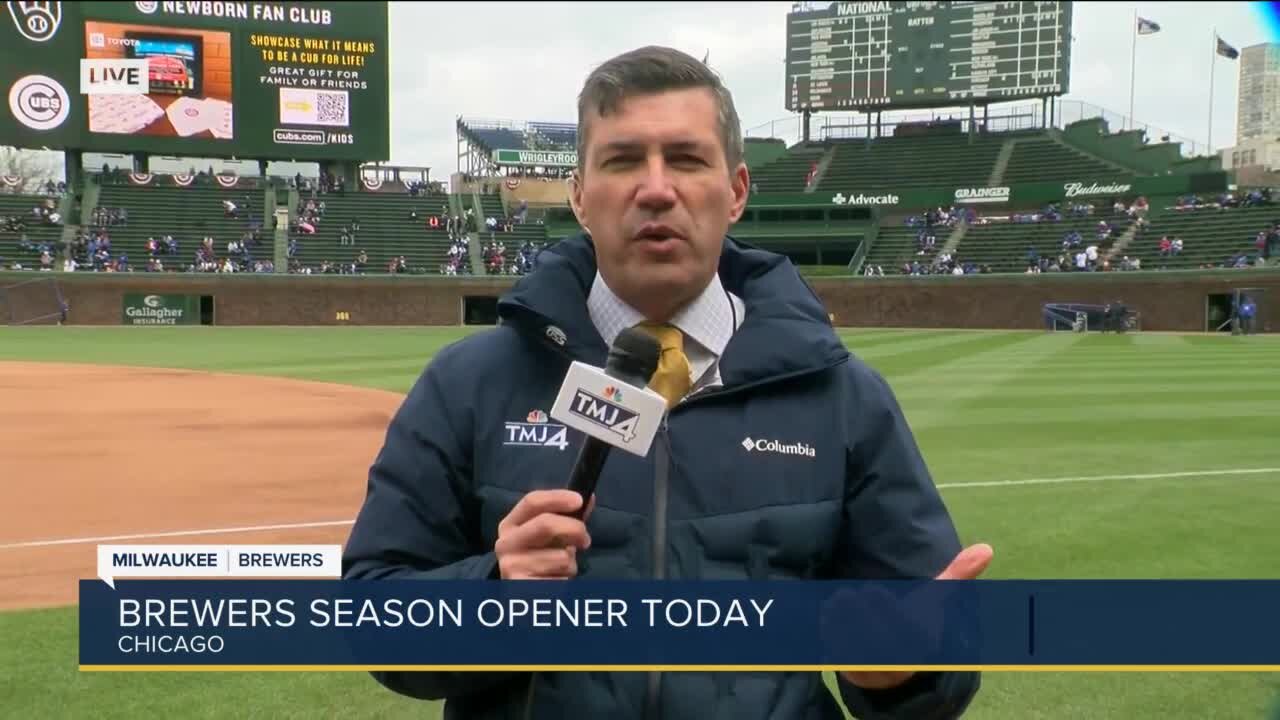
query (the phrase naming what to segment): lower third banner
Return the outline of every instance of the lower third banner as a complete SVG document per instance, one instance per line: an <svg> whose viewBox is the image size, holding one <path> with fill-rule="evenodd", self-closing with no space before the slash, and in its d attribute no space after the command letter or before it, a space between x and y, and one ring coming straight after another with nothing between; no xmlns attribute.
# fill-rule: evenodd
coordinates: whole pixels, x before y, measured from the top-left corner
<svg viewBox="0 0 1280 720"><path fill-rule="evenodd" d="M1121 581L647 582L555 581L117 580L115 589L96 579L80 583L80 663L83 670L165 668L213 669L286 668L561 669L610 668L765 669L898 667L965 668L1003 666L1280 667L1280 581Z"/></svg>

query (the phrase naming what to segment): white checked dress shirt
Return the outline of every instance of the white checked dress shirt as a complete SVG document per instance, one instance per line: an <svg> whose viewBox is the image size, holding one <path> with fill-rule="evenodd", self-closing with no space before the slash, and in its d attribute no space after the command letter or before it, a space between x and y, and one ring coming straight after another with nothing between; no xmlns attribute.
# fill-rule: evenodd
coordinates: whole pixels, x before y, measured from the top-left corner
<svg viewBox="0 0 1280 720"><path fill-rule="evenodd" d="M717 273L702 293L673 317L669 322L685 335L685 353L688 358L692 373L690 394L721 385L718 363L732 335L741 324L745 314L745 305L742 299L724 289ZM591 319L607 346L611 346L621 331L646 321L645 317L614 294L598 271L588 298L588 308Z"/></svg>

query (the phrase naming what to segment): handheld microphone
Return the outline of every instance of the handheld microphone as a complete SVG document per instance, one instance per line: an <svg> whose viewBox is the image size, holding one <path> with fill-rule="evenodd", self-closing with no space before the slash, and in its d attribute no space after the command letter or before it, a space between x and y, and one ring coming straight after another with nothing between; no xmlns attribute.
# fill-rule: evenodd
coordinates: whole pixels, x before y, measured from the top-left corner
<svg viewBox="0 0 1280 720"><path fill-rule="evenodd" d="M576 361L570 367L551 413L551 417L587 435L570 474L568 488L580 494L583 504L574 516L581 519L596 488L603 465L613 447L641 456L646 456L666 409L666 400L647 386L657 367L661 347L656 339L641 330L630 327L618 335L610 349L604 371Z"/></svg>

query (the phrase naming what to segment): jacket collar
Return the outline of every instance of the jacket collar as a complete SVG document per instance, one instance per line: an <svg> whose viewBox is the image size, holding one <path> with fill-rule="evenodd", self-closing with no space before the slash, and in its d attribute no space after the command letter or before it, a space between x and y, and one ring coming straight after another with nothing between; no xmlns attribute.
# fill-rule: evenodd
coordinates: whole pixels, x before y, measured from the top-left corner
<svg viewBox="0 0 1280 720"><path fill-rule="evenodd" d="M745 302L745 319L726 347L719 366L723 384L728 388L824 369L847 359L849 353L836 334L817 295L784 256L755 248L726 236L718 269L722 285ZM597 269L594 246L588 236L580 233L543 250L537 258L535 271L523 277L498 301L500 322L516 326L522 333L575 359L601 368L606 363L608 348L591 320L586 304Z"/></svg>

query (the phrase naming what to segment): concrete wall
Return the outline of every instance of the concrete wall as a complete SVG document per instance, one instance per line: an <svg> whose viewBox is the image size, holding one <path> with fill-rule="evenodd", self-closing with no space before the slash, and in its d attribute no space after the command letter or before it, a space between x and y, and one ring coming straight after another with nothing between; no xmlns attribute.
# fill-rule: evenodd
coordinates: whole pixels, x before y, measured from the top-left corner
<svg viewBox="0 0 1280 720"><path fill-rule="evenodd" d="M1045 302L1101 304L1120 301L1141 313L1143 330L1204 331L1206 296L1240 287L1267 287L1263 312L1268 332L1280 332L1280 271L1261 271L1100 273L1027 276L849 279L814 278L810 282L840 326L999 329L1042 329L1041 307ZM217 325L460 325L464 296L499 297L511 284L511 280L402 277L245 276L60 273L54 275L70 305L69 325L120 325L124 292L214 295ZM36 277L37 273L0 274L0 287Z"/></svg>

